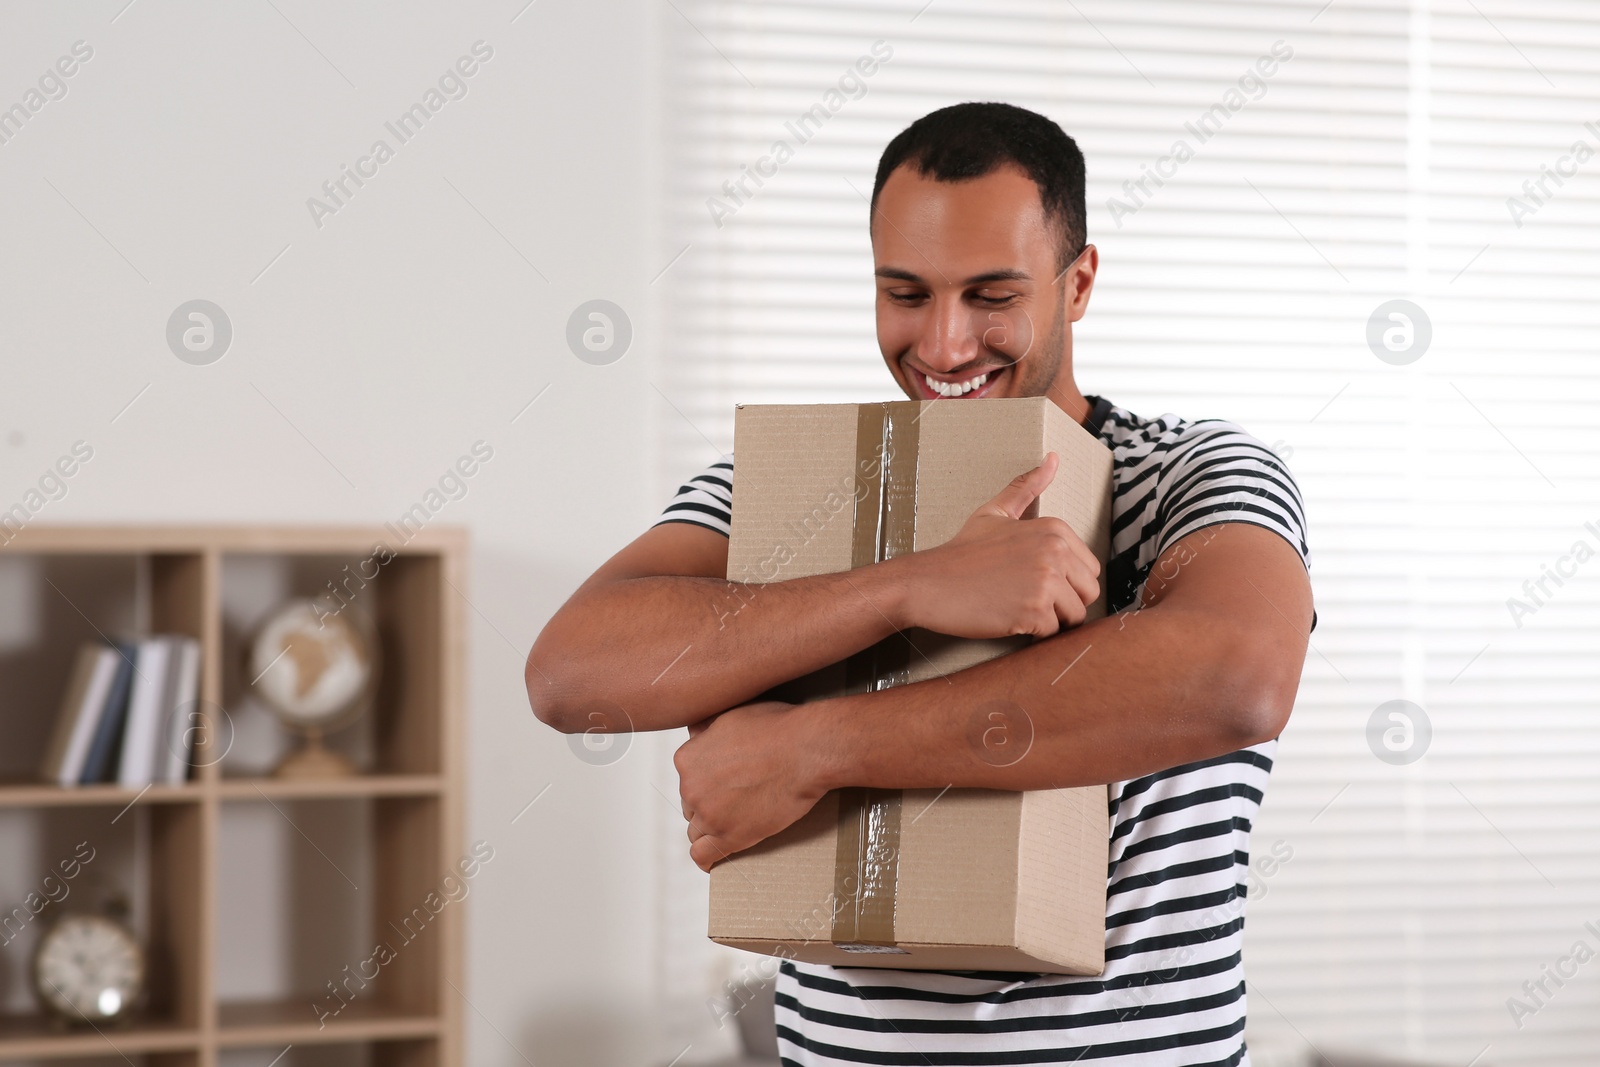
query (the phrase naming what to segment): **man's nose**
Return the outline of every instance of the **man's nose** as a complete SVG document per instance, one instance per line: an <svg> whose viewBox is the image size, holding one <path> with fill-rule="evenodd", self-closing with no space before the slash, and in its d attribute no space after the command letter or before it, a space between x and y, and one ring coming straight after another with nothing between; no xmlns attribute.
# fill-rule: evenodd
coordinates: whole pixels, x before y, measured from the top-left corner
<svg viewBox="0 0 1600 1067"><path fill-rule="evenodd" d="M918 358L922 364L938 372L947 373L963 365L973 363L980 354L979 324L975 319L975 311L958 299L935 301L934 308L918 347Z"/></svg>

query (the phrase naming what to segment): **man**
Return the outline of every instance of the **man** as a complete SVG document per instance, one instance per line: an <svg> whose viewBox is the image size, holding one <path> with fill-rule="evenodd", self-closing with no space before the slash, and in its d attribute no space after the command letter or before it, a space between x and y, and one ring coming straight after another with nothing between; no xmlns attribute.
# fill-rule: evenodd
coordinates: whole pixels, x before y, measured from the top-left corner
<svg viewBox="0 0 1600 1067"><path fill-rule="evenodd" d="M1037 789L1110 783L1106 973L1092 978L983 972L924 972L782 963L776 989L779 1044L786 1064L1246 1064L1242 924L1250 831L1314 628L1303 506L1294 481L1272 452L1231 422L1141 417L1077 388L1072 371L1072 324L1085 314L1099 261L1086 239L1083 156L1051 120L1011 105L968 103L922 117L888 144L878 168L870 216L879 346L895 383L912 399L1048 396L1114 452L1112 558L1105 573L1065 523L1021 515L1055 473L1056 456L1009 484L946 545L849 571L743 588L724 581L734 456L724 456L685 484L654 526L601 567L553 618L529 654L528 691L538 717L563 731L690 728L676 759L692 857L703 869L798 820L827 790L840 787ZM832 663L912 625L968 638L1032 633L1031 646L941 679L795 707L756 699L773 685ZM975 708L1009 699L1034 731L1026 756L1004 767L969 744ZM1103 580L1112 616L1084 622Z"/></svg>

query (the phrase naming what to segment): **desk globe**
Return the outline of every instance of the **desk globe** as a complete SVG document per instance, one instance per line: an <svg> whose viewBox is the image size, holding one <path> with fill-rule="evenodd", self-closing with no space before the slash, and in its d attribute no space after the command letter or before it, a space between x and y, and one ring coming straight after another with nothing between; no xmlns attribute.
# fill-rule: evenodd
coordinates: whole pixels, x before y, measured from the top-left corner
<svg viewBox="0 0 1600 1067"><path fill-rule="evenodd" d="M273 773L280 778L342 778L358 773L349 759L322 746L323 735L351 724L370 709L375 691L380 657L375 627L368 616L348 604L335 614L314 600L295 600L279 608L262 624L249 648L249 673L255 680L251 687L286 728L302 736L302 744L281 761Z"/></svg>

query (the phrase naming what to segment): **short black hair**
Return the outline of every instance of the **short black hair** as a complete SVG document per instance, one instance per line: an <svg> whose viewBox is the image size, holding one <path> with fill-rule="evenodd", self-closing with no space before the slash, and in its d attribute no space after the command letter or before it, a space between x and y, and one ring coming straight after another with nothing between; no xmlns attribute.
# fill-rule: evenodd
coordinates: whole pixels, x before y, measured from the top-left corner
<svg viewBox="0 0 1600 1067"><path fill-rule="evenodd" d="M902 164L911 163L921 175L940 181L955 182L982 177L1007 164L1021 168L1037 186L1046 218L1058 231L1058 269L1064 270L1082 253L1087 241L1084 157L1073 139L1048 117L1014 105L997 102L966 102L939 109L919 118L888 143L880 159L873 189L869 219L889 175Z"/></svg>

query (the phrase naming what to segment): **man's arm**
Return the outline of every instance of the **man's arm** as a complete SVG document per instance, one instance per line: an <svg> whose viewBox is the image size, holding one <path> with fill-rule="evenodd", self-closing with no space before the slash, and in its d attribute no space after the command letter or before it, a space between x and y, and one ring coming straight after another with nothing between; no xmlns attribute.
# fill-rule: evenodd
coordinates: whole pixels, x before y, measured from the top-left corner
<svg viewBox="0 0 1600 1067"><path fill-rule="evenodd" d="M1277 736L1290 715L1308 643L1312 604L1308 575L1296 551L1277 534L1255 525L1237 522L1208 526L1173 543L1152 568L1143 609L1094 621L946 677L864 694L792 707L767 703L733 709L698 728L676 755L694 859L704 868L771 835L801 817L826 790L847 786L910 788L976 787L1023 790L1099 784L1127 779L1239 749Z"/></svg>
<svg viewBox="0 0 1600 1067"><path fill-rule="evenodd" d="M972 515L957 536L939 548L842 572L760 584L725 581L728 540L715 531L688 523L669 523L649 529L591 576L545 626L528 656L525 679L531 705L540 720L564 732L656 730L687 726L758 697L772 687L841 660L900 630L923 627L970 638L1020 633L1048 634L1081 621L1098 593L1098 563L1063 521L1019 518L1054 477L1058 461L1052 452L1046 463L1019 476Z"/></svg>
<svg viewBox="0 0 1600 1067"><path fill-rule="evenodd" d="M1178 541L1155 565L1154 572L1172 575L1140 610L1102 619L949 677L800 708L817 742L822 783L898 788L958 786L1021 790L1090 785L1125 780L1263 742L1279 735L1292 710L1308 645L1312 605L1308 574L1293 547L1271 531L1244 522L1207 527ZM998 697L1014 721L1006 724L987 718ZM1010 736L982 739L997 726Z"/></svg>
<svg viewBox="0 0 1600 1067"><path fill-rule="evenodd" d="M528 655L525 680L532 707L540 720L564 732L654 730L684 726L756 697L773 686L846 657L891 634L902 611L895 568L878 566L763 585L725 581L728 539L716 531L686 522L652 527L596 571L545 626Z"/></svg>

